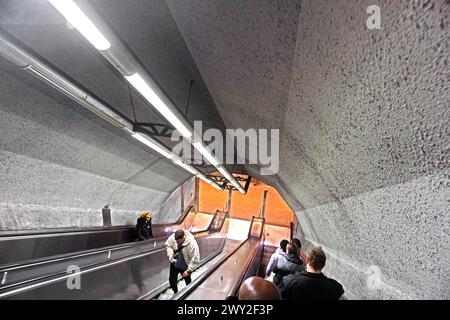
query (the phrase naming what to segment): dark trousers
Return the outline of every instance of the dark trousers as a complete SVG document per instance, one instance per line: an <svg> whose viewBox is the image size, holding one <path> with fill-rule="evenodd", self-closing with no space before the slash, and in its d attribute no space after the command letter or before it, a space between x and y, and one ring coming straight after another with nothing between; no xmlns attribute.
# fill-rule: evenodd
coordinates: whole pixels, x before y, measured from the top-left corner
<svg viewBox="0 0 450 320"><path fill-rule="evenodd" d="M170 267L169 281L171 289L176 293L178 292L177 282L178 274L180 274L185 273L183 272L187 270L181 270L176 267L171 262ZM184 278L186 284L187 286L190 282L191 284L191 277L190 275L186 278Z"/></svg>

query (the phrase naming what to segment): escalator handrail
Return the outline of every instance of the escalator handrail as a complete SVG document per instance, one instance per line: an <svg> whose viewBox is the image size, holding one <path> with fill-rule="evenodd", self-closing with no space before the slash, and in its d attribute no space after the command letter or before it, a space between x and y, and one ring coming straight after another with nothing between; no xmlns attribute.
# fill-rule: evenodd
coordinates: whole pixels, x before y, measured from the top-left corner
<svg viewBox="0 0 450 320"><path fill-rule="evenodd" d="M167 280L166 282L162 284L155 290L153 290L145 294L137 299L137 300L141 300L145 299L147 300L151 300L159 295L167 289L169 283ZM200 268L222 252L224 246L224 242L223 241L219 249L212 253L204 259L201 263L196 266L193 270L194 271ZM215 234L216 233L212 233L205 236L210 236Z"/></svg>
<svg viewBox="0 0 450 320"><path fill-rule="evenodd" d="M36 287L41 286L47 283L51 283L56 282L60 280L69 278L72 274L68 274L65 270L63 271L55 272L47 275L36 277L19 282L13 283L6 286L0 287L0 299L5 295L9 295L17 289L12 289L10 288L19 287L25 285L28 283L38 282L37 283L26 286L26 288L32 287ZM126 262L135 259L139 258L162 251L167 249L165 247L161 247L156 249L145 252L135 253L131 254L118 258L105 261L96 262L88 265L80 266L80 275L84 273L92 272L98 269L102 269L116 264ZM197 239L214 235L215 233L210 234L203 234L195 238ZM6 289L6 294L1 292ZM24 291L26 289L19 289L20 291Z"/></svg>
<svg viewBox="0 0 450 320"><path fill-rule="evenodd" d="M33 230L24 230L0 231L0 240L18 237L38 236L58 234L68 234L72 233L76 234L81 233L90 233L107 232L111 232L121 230L134 230L136 226L130 225L120 225L122 226L99 227L70 228L47 229ZM194 205L190 204L185 209L180 217L176 221L172 223L162 224L152 224L156 227L161 226L171 226L175 225L182 224L184 220L194 207Z"/></svg>
<svg viewBox="0 0 450 320"><path fill-rule="evenodd" d="M112 265L116 264L116 261L124 262L158 252L165 249L164 246L142 253L135 253L118 258L110 260L104 260L80 267L82 269L89 268L86 270L82 270L81 273L84 273L92 271L100 267L105 268ZM33 284L30 286L36 286L43 282L47 282L51 283L55 281L45 280L46 279L53 278L59 275L64 274L64 276L58 277L56 281L63 279L67 279L66 278L71 275L67 275L65 269L64 271L54 272L54 273L25 280L20 282L9 284L5 286L0 286L0 298L7 293L1 293L2 290L14 287L25 285L25 284L40 281L42 281L37 284ZM195 238L197 239L214 235L221 232L219 231L212 233L207 233L207 229L206 231L199 231L192 234L200 234ZM0 270L1 273L8 270ZM16 289L13 289L6 292L14 291ZM224 221L226 220L227 214L223 220ZM222 249L224 244L222 244L221 249ZM224 223L220 226L223 227ZM83 255L77 255L80 257ZM136 243L138 244L142 242Z"/></svg>
<svg viewBox="0 0 450 320"><path fill-rule="evenodd" d="M184 289L175 294L171 298L171 300L178 300L186 298L190 294L202 283L224 263L234 254L246 243L250 240L250 231L247 238L247 239L241 242L237 247L224 257L217 262L212 266L203 274L193 281ZM253 221L253 217L252 220L249 231L252 229ZM248 269L247 267L246 273Z"/></svg>
<svg viewBox="0 0 450 320"><path fill-rule="evenodd" d="M219 267L224 263L244 245L249 239L245 239L247 240L242 241L238 246L224 257L218 261L212 266L203 274L194 280L184 289L175 294L171 297L171 300L179 300L183 299L193 292L196 288L212 274Z"/></svg>
<svg viewBox="0 0 450 320"><path fill-rule="evenodd" d="M86 257L84 256L99 254L103 252L115 251L131 247L138 246L142 246L150 244L150 242L155 242L160 241L167 237L167 235L163 236L144 241L134 242L103 247L80 251L67 253L59 255L48 257L34 259L23 261L16 262L0 266L0 273L6 271L14 270L23 267L27 267L33 265L37 265L54 262L58 262L71 259L75 259L79 257ZM209 229L208 228L192 232L192 234L199 234L203 232L207 232ZM174 224L169 224L166 226L170 226Z"/></svg>
<svg viewBox="0 0 450 320"><path fill-rule="evenodd" d="M258 252L259 246L265 242L263 241L264 233L265 220L266 219L253 216L252 218L252 222L251 226L253 225L255 218L262 220L261 225L261 230L259 238L261 239L260 241L260 245L254 249L252 253L251 253L246 261L238 278L238 280L235 284L233 288L228 292L227 297L232 296L236 296L242 283L245 279L244 280L245 276L246 275ZM250 232L249 234L249 239L250 237ZM250 230L251 232L251 227Z"/></svg>

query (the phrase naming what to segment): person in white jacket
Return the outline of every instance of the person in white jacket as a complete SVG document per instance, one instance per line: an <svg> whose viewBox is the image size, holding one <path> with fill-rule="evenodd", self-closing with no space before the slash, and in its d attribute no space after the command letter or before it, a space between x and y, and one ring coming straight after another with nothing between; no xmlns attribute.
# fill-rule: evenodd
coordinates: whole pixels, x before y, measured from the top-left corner
<svg viewBox="0 0 450 320"><path fill-rule="evenodd" d="M274 268L277 264L278 259L286 254L286 247L289 242L288 240L284 239L280 241L280 245L272 255L267 266L266 271L266 279L268 279L272 282L271 275Z"/></svg>
<svg viewBox="0 0 450 320"><path fill-rule="evenodd" d="M179 229L166 240L165 244L168 258L170 262L170 266L169 281L171 289L176 293L178 292L177 281L178 274L181 274L187 285L191 282L191 274L199 262L200 258L199 249L198 245L193 235L189 232L185 230Z"/></svg>

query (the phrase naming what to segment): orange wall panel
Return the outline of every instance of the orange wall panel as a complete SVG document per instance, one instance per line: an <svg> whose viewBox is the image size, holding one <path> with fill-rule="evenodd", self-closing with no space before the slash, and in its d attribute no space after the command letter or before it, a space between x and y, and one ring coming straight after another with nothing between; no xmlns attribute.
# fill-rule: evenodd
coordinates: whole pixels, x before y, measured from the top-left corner
<svg viewBox="0 0 450 320"><path fill-rule="evenodd" d="M226 207L226 205L228 198L228 191L220 191L211 186L202 180L199 179L199 211L206 213L215 213L217 209L222 210Z"/></svg>
<svg viewBox="0 0 450 320"><path fill-rule="evenodd" d="M264 190L268 190L266 205L265 218L267 224L289 227L293 219L293 212L285 202L276 189L256 179L252 179L248 192L244 195L236 191L232 191L232 198L230 214L231 218L247 220L251 220L251 216L259 216L260 210L262 206ZM200 189L199 202L199 212L213 213L218 209L223 210L226 206L228 195L228 191L220 191L212 187L200 179L199 191Z"/></svg>

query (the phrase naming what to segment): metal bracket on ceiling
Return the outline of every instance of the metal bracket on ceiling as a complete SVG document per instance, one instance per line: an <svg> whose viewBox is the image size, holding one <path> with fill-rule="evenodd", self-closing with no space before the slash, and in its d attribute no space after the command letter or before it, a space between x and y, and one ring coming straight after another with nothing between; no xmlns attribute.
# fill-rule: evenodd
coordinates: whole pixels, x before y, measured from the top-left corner
<svg viewBox="0 0 450 320"><path fill-rule="evenodd" d="M134 125L134 131L148 134L152 136L170 138L175 128L171 126L166 124L150 123L146 123L136 122ZM144 129L142 128L145 127Z"/></svg>
<svg viewBox="0 0 450 320"><path fill-rule="evenodd" d="M211 175L207 175L207 177L214 181L226 190L237 190L225 177L221 176ZM251 176L241 177L243 176L235 176L234 178L239 182L237 183L244 182L245 182L244 189L247 193L251 180Z"/></svg>

